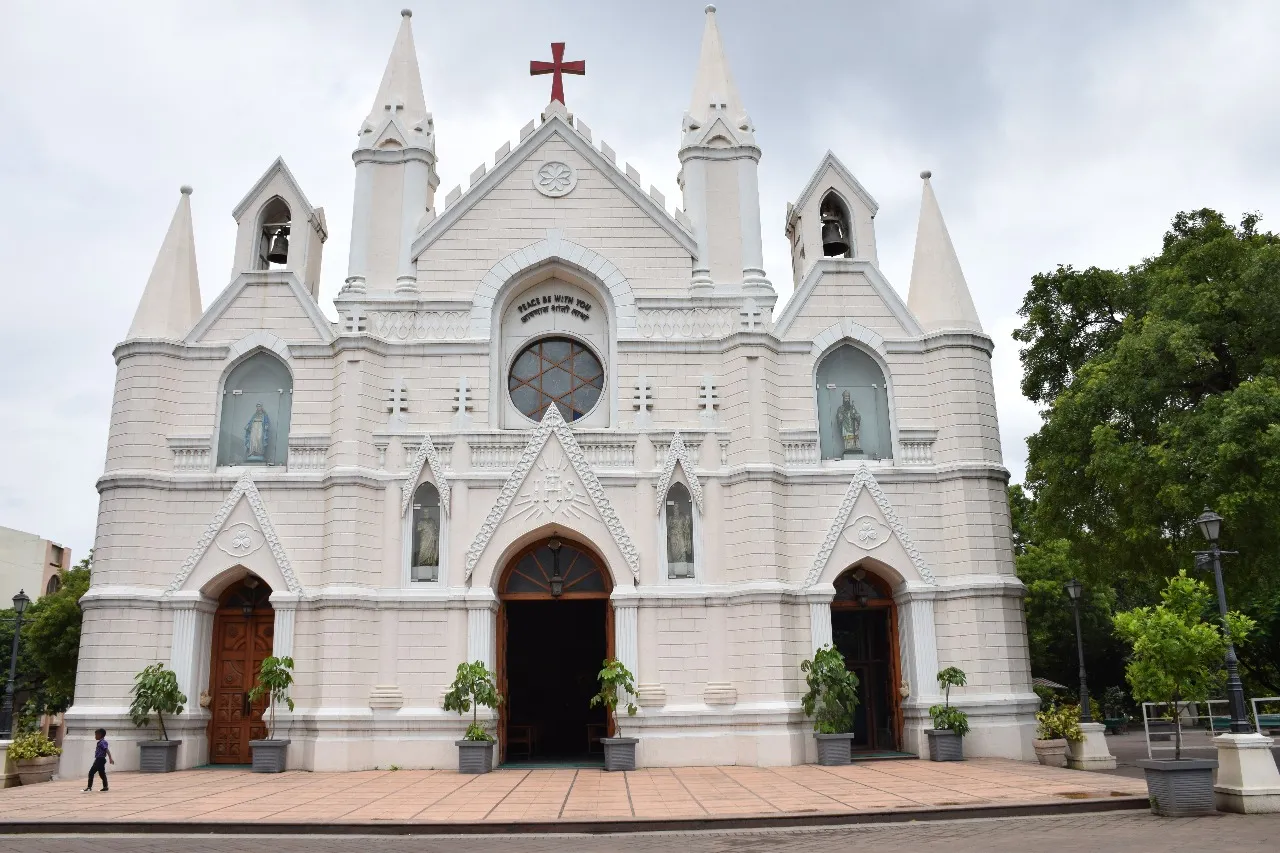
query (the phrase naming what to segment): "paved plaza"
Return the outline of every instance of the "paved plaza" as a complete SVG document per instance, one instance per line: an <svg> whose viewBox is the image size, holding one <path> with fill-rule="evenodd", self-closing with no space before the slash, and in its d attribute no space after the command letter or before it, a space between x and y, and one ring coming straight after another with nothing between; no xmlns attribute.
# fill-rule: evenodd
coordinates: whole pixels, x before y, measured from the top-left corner
<svg viewBox="0 0 1280 853"><path fill-rule="evenodd" d="M828 829L752 830L720 832L643 833L621 836L525 835L402 837L389 836L295 837L267 836L0 836L0 853L172 853L249 853L348 853L354 849L367 853L575 853L755 853L822 853L873 848L928 853L1025 853L1030 849L1063 853L1163 853L1230 849L1234 853L1274 853L1280 833L1280 815L1260 816L1223 815L1191 819L1157 818L1144 811L1041 817L848 826Z"/></svg>
<svg viewBox="0 0 1280 853"><path fill-rule="evenodd" d="M497 828L503 824L566 822L703 821L710 819L848 817L860 814L956 808L1120 804L1120 798L1147 797L1143 781L993 758L940 763L912 759L861 763L845 766L658 768L611 774L597 769L506 769L479 776L464 776L451 771L380 770L344 773L291 772L277 775L254 774L243 770L202 769L166 774L113 773L110 793L81 793L81 778L0 791L0 823L118 823L124 832L130 825L162 823L227 825L260 822L282 825L433 823L483 824Z"/></svg>

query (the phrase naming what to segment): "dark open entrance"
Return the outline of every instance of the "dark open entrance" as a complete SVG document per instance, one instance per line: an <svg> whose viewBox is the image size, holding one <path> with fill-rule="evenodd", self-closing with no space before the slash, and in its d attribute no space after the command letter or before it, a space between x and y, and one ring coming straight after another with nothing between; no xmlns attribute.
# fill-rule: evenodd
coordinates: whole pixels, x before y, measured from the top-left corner
<svg viewBox="0 0 1280 853"><path fill-rule="evenodd" d="M501 585L499 687L506 700L500 709L502 759L507 762L594 762L602 759L600 739L608 734L604 709L589 707L590 698L598 691L597 676L604 660L612 654L608 578L597 558L585 549L557 538L540 542L515 557L505 574Z"/></svg>
<svg viewBox="0 0 1280 853"><path fill-rule="evenodd" d="M870 751L897 751L900 747L898 671L895 610L887 585L873 575L858 568L841 576L836 582L836 595L832 605L832 628L833 646L844 656L846 667L859 678L859 704L855 713L853 748Z"/></svg>

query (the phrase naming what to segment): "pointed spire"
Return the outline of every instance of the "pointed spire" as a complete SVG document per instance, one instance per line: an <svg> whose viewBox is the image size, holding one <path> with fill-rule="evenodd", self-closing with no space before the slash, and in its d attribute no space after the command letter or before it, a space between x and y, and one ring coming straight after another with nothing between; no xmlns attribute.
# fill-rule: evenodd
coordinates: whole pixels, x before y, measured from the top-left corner
<svg viewBox="0 0 1280 853"><path fill-rule="evenodd" d="M127 338L154 338L182 340L201 317L201 301L197 271L190 200L191 186L182 186L179 203L161 247L133 320Z"/></svg>
<svg viewBox="0 0 1280 853"><path fill-rule="evenodd" d="M698 69L688 115L701 124L709 121L712 111L712 104L724 104L728 119L734 122L746 112L729 70L716 20L716 6L708 5L705 9L706 16Z"/></svg>
<svg viewBox="0 0 1280 853"><path fill-rule="evenodd" d="M368 118L369 122L379 124L390 113L396 113L403 119L417 121L423 118L427 113L410 21L413 11L404 8L401 12L402 21L376 97Z"/></svg>
<svg viewBox="0 0 1280 853"><path fill-rule="evenodd" d="M982 327L968 287L930 182L931 172L925 171L920 174L923 181L923 195L907 305L926 331L945 329L965 329L981 332Z"/></svg>

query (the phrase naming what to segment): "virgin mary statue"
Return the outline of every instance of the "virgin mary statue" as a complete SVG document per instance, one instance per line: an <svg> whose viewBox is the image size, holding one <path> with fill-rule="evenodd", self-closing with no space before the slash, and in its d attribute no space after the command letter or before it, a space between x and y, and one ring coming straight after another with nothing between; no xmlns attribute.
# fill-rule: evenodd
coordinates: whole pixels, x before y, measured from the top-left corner
<svg viewBox="0 0 1280 853"><path fill-rule="evenodd" d="M247 462L265 462L270 434L270 420L261 403L258 403L253 414L245 427L245 450Z"/></svg>

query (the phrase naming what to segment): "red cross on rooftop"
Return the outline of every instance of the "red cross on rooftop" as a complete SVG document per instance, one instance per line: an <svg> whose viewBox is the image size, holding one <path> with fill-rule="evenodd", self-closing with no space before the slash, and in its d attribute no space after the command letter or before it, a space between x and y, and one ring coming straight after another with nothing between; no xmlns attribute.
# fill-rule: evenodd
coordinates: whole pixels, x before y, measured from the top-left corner
<svg viewBox="0 0 1280 853"><path fill-rule="evenodd" d="M548 74L553 74L551 101L557 101L564 105L562 74L585 75L585 61L577 61L563 62L565 43L559 42L551 45L553 57L553 62L537 61L530 61L530 72L532 76Z"/></svg>

